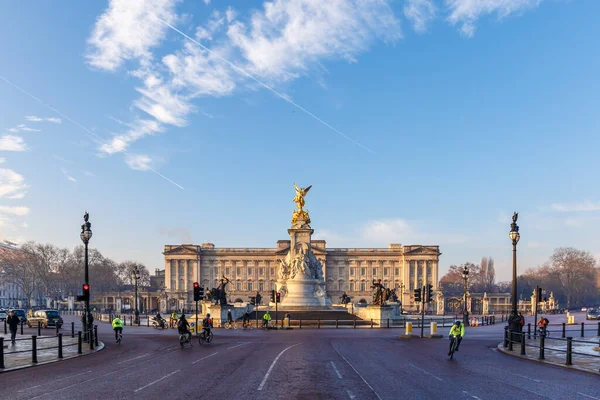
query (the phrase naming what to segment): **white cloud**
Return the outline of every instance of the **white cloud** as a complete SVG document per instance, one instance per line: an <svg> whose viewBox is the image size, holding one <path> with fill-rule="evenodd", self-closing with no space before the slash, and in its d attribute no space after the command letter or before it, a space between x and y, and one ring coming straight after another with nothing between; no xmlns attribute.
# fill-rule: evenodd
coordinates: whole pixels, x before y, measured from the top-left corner
<svg viewBox="0 0 600 400"><path fill-rule="evenodd" d="M5 158L1 157L0 158L0 164L4 163L6 160Z"/></svg>
<svg viewBox="0 0 600 400"><path fill-rule="evenodd" d="M20 124L15 127L7 129L10 132L15 133L23 131L35 132L39 132L42 130L38 129L31 128L24 124Z"/></svg>
<svg viewBox="0 0 600 400"><path fill-rule="evenodd" d="M0 206L0 213L8 214L13 215L19 216L23 216L27 215L30 211L28 207L16 206Z"/></svg>
<svg viewBox="0 0 600 400"><path fill-rule="evenodd" d="M130 168L135 170L144 171L151 169L151 165L152 160L149 156L145 155L127 155L126 158L126 162Z"/></svg>
<svg viewBox="0 0 600 400"><path fill-rule="evenodd" d="M581 227L583 226L585 221L579 218L567 218L564 222L567 227Z"/></svg>
<svg viewBox="0 0 600 400"><path fill-rule="evenodd" d="M85 176L90 177L94 177L95 175L91 172L84 170L82 170L82 172Z"/></svg>
<svg viewBox="0 0 600 400"><path fill-rule="evenodd" d="M127 125L130 129L123 134L115 136L107 143L100 146L100 152L107 154L111 154L123 151L129 146L129 144L147 135L151 135L162 131L163 129L159 123L155 120L141 119L142 120L137 120L132 123Z"/></svg>
<svg viewBox="0 0 600 400"><path fill-rule="evenodd" d="M77 182L77 180L69 174L69 173L66 169L62 168L61 167L61 172L62 172L66 179L72 182Z"/></svg>
<svg viewBox="0 0 600 400"><path fill-rule="evenodd" d="M29 187L25 183L23 176L10 169L6 169L0 168L0 198L6 197L7 198L12 199L23 198L25 190Z"/></svg>
<svg viewBox="0 0 600 400"><path fill-rule="evenodd" d="M585 201L581 203L564 204L554 203L550 207L552 211L561 212L585 212L600 211L600 202L595 203L590 201Z"/></svg>
<svg viewBox="0 0 600 400"><path fill-rule="evenodd" d="M24 228L28 228L30 226L25 222L24 222L20 225Z"/></svg>
<svg viewBox="0 0 600 400"><path fill-rule="evenodd" d="M212 0L203 0L206 5L209 5L211 1Z"/></svg>
<svg viewBox="0 0 600 400"><path fill-rule="evenodd" d="M173 0L111 0L108 9L98 19L91 36L88 40L89 47L86 57L88 63L92 66L103 70L114 71L126 61L135 59L139 59L147 62L152 59L151 49L159 44L164 37L167 27L156 20L155 15L170 23L174 22L176 18L174 8L177 1Z"/></svg>
<svg viewBox="0 0 600 400"><path fill-rule="evenodd" d="M459 30L465 36L472 37L476 29L476 22L483 16L495 14L500 19L515 14L519 14L529 9L537 7L543 0L445 0L449 13L448 20L452 25L461 24Z"/></svg>
<svg viewBox="0 0 600 400"><path fill-rule="evenodd" d="M29 116L25 116L26 120L32 122L41 122L45 121L53 123L60 124L63 122L60 118L50 117L45 117Z"/></svg>
<svg viewBox="0 0 600 400"><path fill-rule="evenodd" d="M371 221L367 223L363 229L363 234L364 238L372 242L387 243L403 243L414 240L416 235L414 230L406 220L400 219L393 220Z"/></svg>
<svg viewBox="0 0 600 400"><path fill-rule="evenodd" d="M404 14L408 20L412 22L415 30L418 32L423 32L427 30L427 25L435 16L436 12L436 8L432 0L407 0L404 7Z"/></svg>
<svg viewBox="0 0 600 400"><path fill-rule="evenodd" d="M235 10L230 6L229 6L226 11L225 13L227 21L227 22L231 22L236 18L237 14Z"/></svg>
<svg viewBox="0 0 600 400"><path fill-rule="evenodd" d="M22 137L11 135L3 135L0 139L0 151L26 151L27 147Z"/></svg>

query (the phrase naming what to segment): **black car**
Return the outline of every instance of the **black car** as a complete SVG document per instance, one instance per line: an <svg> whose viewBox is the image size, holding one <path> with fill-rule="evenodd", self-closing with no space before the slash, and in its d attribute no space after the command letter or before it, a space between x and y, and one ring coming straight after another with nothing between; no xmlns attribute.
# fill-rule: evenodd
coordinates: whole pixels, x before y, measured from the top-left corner
<svg viewBox="0 0 600 400"><path fill-rule="evenodd" d="M9 311L11 311L14 312L15 316L19 317L19 320L22 322L26 323L27 321L27 317L24 309L13 309Z"/></svg>

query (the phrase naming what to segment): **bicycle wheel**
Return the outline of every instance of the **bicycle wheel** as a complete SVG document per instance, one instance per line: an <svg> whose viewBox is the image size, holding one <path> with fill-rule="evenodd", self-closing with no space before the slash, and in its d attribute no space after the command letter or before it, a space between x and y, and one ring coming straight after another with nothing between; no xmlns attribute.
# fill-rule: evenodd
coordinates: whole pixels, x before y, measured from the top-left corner
<svg viewBox="0 0 600 400"><path fill-rule="evenodd" d="M213 337L213 333L211 331L210 333L206 339L207 344L210 344L212 341Z"/></svg>
<svg viewBox="0 0 600 400"><path fill-rule="evenodd" d="M229 322L227 322L224 324L224 328L227 329L231 329L232 326L231 325Z"/></svg>

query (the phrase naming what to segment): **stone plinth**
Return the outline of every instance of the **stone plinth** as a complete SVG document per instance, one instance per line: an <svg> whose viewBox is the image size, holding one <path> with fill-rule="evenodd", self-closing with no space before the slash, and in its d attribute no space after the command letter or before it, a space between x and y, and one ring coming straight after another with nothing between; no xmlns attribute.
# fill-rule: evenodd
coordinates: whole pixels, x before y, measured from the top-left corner
<svg viewBox="0 0 600 400"><path fill-rule="evenodd" d="M393 307L389 306L368 305L370 306L356 308L356 314L362 319L368 321L373 320L374 324L380 325L387 324L388 319L393 320Z"/></svg>
<svg viewBox="0 0 600 400"><path fill-rule="evenodd" d="M327 305L315 294L318 287L318 281L315 279L305 279L301 278L291 279L286 282L287 293L281 304L282 307L318 307ZM324 293L323 296L325 298Z"/></svg>

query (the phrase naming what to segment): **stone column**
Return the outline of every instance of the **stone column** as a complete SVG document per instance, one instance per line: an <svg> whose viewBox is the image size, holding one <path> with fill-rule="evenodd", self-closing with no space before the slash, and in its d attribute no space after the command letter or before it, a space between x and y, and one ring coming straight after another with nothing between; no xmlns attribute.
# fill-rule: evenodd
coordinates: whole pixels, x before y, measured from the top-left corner
<svg viewBox="0 0 600 400"><path fill-rule="evenodd" d="M172 271L171 267L171 263L170 259L166 259L165 262L165 286L166 286L168 290L170 290L171 282L171 275Z"/></svg>
<svg viewBox="0 0 600 400"><path fill-rule="evenodd" d="M414 289L417 289L418 287L418 260L414 260L410 263L413 264L414 277L413 279Z"/></svg>
<svg viewBox="0 0 600 400"><path fill-rule="evenodd" d="M179 284L179 274L180 260L175 260L175 286L174 290L176 291L180 289Z"/></svg>

